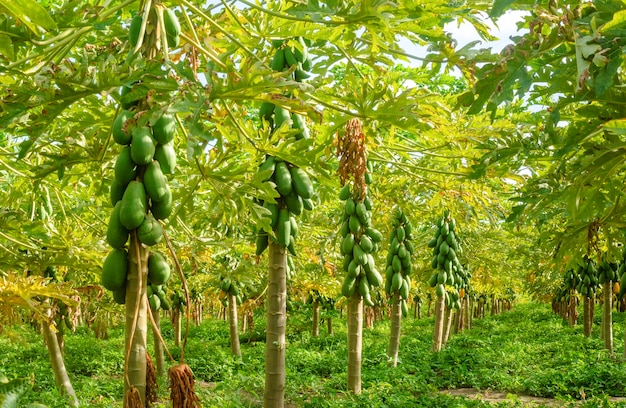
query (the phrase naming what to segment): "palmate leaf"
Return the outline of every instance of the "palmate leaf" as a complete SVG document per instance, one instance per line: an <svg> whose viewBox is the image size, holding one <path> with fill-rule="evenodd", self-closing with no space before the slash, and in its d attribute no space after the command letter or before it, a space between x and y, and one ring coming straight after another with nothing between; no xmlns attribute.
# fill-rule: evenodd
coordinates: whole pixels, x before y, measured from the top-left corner
<svg viewBox="0 0 626 408"><path fill-rule="evenodd" d="M25 310L33 314L38 321L42 321L50 322L46 312L50 308L50 304L41 300L47 298L56 299L61 301L68 305L76 305L76 301L70 298L77 293L66 284L60 283L49 283L49 280L40 276L34 276L22 277L13 272L10 272L0 279L0 323L0 327L11 322L17 317L20 310Z"/></svg>
<svg viewBox="0 0 626 408"><path fill-rule="evenodd" d="M56 24L44 8L40 4L33 0L0 0L0 6L8 11L12 15L28 27L33 33L38 34L37 27L41 27L47 30L53 30L57 28Z"/></svg>
<svg viewBox="0 0 626 408"><path fill-rule="evenodd" d="M7 382L0 381L0 408L17 408L19 405L19 401L25 394L31 390L33 383L33 378L17 378Z"/></svg>

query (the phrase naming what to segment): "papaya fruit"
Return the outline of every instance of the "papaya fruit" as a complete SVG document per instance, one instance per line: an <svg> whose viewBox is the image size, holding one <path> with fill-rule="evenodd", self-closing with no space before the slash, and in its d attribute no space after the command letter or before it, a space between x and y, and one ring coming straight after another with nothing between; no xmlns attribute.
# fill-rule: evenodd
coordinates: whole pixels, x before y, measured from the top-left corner
<svg viewBox="0 0 626 408"><path fill-rule="evenodd" d="M402 298L406 300L409 298L410 286L410 282L408 278L404 278L400 288L399 293Z"/></svg>
<svg viewBox="0 0 626 408"><path fill-rule="evenodd" d="M383 282L383 278L379 271L374 267L373 268L369 268L369 272L367 269L366 272L366 276L367 280L371 286L376 287L380 286Z"/></svg>
<svg viewBox="0 0 626 408"><path fill-rule="evenodd" d="M285 60L287 66L290 67L299 63L295 57L295 56L291 47L285 47L284 49L283 47Z"/></svg>
<svg viewBox="0 0 626 408"><path fill-rule="evenodd" d="M398 226L396 230L396 235L397 239L399 242L403 242L404 241L406 237L405 230L403 226Z"/></svg>
<svg viewBox="0 0 626 408"><path fill-rule="evenodd" d="M131 156L134 163L138 165L147 165L152 161L155 153L155 145L150 128L146 126L132 128L132 139L130 147Z"/></svg>
<svg viewBox="0 0 626 408"><path fill-rule="evenodd" d="M401 307L401 311L403 318L404 318L408 317L409 313L409 310L406 302L405 299L402 299L400 306Z"/></svg>
<svg viewBox="0 0 626 408"><path fill-rule="evenodd" d="M294 47L294 48L293 52L296 59L299 63L303 63L304 61L308 59L308 48L301 36L298 39L299 46Z"/></svg>
<svg viewBox="0 0 626 408"><path fill-rule="evenodd" d="M120 222L127 230L132 230L140 226L145 217L146 211L146 196L144 187L142 183L138 181L131 181L125 191L121 202L120 213Z"/></svg>
<svg viewBox="0 0 626 408"><path fill-rule="evenodd" d="M276 106L274 110L274 116L275 128L280 128L284 124L288 125L286 126L291 128L292 122L290 111L280 106Z"/></svg>
<svg viewBox="0 0 626 408"><path fill-rule="evenodd" d="M352 214L349 218L349 228L352 233L356 234L359 230L361 226L360 222L357 216L353 215Z"/></svg>
<svg viewBox="0 0 626 408"><path fill-rule="evenodd" d="M438 284L436 287L436 295L441 298L445 296L445 288L443 284Z"/></svg>
<svg viewBox="0 0 626 408"><path fill-rule="evenodd" d="M360 245L355 243L353 247L353 257L356 262L360 265L364 265L367 261L367 255L363 250Z"/></svg>
<svg viewBox="0 0 626 408"><path fill-rule="evenodd" d="M368 227L366 231L367 235L371 238L374 243L378 243L382 241L383 237L382 233L380 233L377 229L370 227Z"/></svg>
<svg viewBox="0 0 626 408"><path fill-rule="evenodd" d="M143 20L141 14L136 14L133 18L129 27L129 40L130 44L134 47L138 43L141 25Z"/></svg>
<svg viewBox="0 0 626 408"><path fill-rule="evenodd" d="M124 247L129 237L129 230L122 225L120 221L120 215L121 201L118 201L115 206L111 214L107 230L107 236L106 234L107 243L113 248L118 249Z"/></svg>
<svg viewBox="0 0 626 408"><path fill-rule="evenodd" d="M288 196L292 190L292 181L291 174L287 165L284 161L279 161L281 162L276 163L275 174L275 182L279 193L284 196Z"/></svg>
<svg viewBox="0 0 626 408"><path fill-rule="evenodd" d="M302 198L298 195L292 190L290 194L285 197L285 202L290 212L296 215L300 215L304 209Z"/></svg>
<svg viewBox="0 0 626 408"><path fill-rule="evenodd" d="M132 86L125 85L121 87L120 94L120 101L122 109L128 110L139 104L139 100L136 95L132 95Z"/></svg>
<svg viewBox="0 0 626 408"><path fill-rule="evenodd" d="M341 250L342 254L352 254L354 245L355 243L355 238L353 234L352 233L348 233L344 238L341 244Z"/></svg>
<svg viewBox="0 0 626 408"><path fill-rule="evenodd" d="M343 296L350 297L354 294L356 287L356 278L350 279L352 278L346 277L342 285L342 289L341 291Z"/></svg>
<svg viewBox="0 0 626 408"><path fill-rule="evenodd" d="M258 172L268 171L268 176L264 181L269 179L274 172L275 170L275 164L276 166L275 158L272 156L268 156L260 166L259 165Z"/></svg>
<svg viewBox="0 0 626 408"><path fill-rule="evenodd" d="M304 117L301 115L296 113L292 113L293 129L297 129L301 131L296 134L296 140L306 139L310 139L310 133L305 121Z"/></svg>
<svg viewBox="0 0 626 408"><path fill-rule="evenodd" d="M359 243L364 252L368 254L372 253L373 249L373 243L371 239L366 235L362 235Z"/></svg>
<svg viewBox="0 0 626 408"><path fill-rule="evenodd" d="M159 222L150 214L145 216L144 220L137 230L139 240L147 246L151 246L155 245L160 242L163 237L163 231L161 226Z"/></svg>
<svg viewBox="0 0 626 408"><path fill-rule="evenodd" d="M125 286L128 270L128 252L124 249L113 249L108 255L103 263L101 277L101 284L107 289L111 291L115 291L120 289Z"/></svg>
<svg viewBox="0 0 626 408"><path fill-rule="evenodd" d="M131 143L130 120L135 116L132 112L128 110L122 110L115 119L113 123L111 132L115 142L121 145L127 145Z"/></svg>
<svg viewBox="0 0 626 408"><path fill-rule="evenodd" d="M310 211L314 210L315 206L313 200L309 198L306 198L302 199L304 209Z"/></svg>
<svg viewBox="0 0 626 408"><path fill-rule="evenodd" d="M149 255L148 260L148 277L153 285L163 285L169 280L171 273L169 265L166 260L159 252L154 252Z"/></svg>
<svg viewBox="0 0 626 408"><path fill-rule="evenodd" d="M278 218L278 204L276 203L271 203L267 201L265 201L262 206L270 211L270 225L273 229L277 226Z"/></svg>
<svg viewBox="0 0 626 408"><path fill-rule="evenodd" d="M400 258L396 255L395 254L392 260L392 267L396 273L399 273L401 270L402 269L401 262Z"/></svg>
<svg viewBox="0 0 626 408"><path fill-rule="evenodd" d="M112 205L114 206L122 199L124 191L126 186L121 184L116 180L115 179L111 182L110 191L110 200Z"/></svg>
<svg viewBox="0 0 626 408"><path fill-rule="evenodd" d="M293 186L292 186L295 191L297 195L303 198L312 198L314 194L314 189L311 181L309 177L304 170L298 167L294 166L290 169L291 178Z"/></svg>
<svg viewBox="0 0 626 408"><path fill-rule="evenodd" d="M158 295L153 294L152 296L148 297L148 300L150 308L153 311L157 311L159 310L161 305L161 301Z"/></svg>
<svg viewBox="0 0 626 408"><path fill-rule="evenodd" d="M161 201L156 202L152 202L150 210L156 219L164 219L168 218L171 214L172 210L172 198L171 191L168 184L166 187L166 193L164 197Z"/></svg>
<svg viewBox="0 0 626 408"><path fill-rule="evenodd" d="M126 285L125 283L122 287L116 290L112 291L113 298L116 303L122 305L126 304L125 303L126 295Z"/></svg>
<svg viewBox="0 0 626 408"><path fill-rule="evenodd" d="M346 214L351 216L355 215L356 208L356 204L354 200L350 197L349 196L344 207L344 210Z"/></svg>
<svg viewBox="0 0 626 408"><path fill-rule="evenodd" d="M339 195L339 199L343 201L347 200L350 196L351 195L350 186L349 184L345 184L340 191Z"/></svg>
<svg viewBox="0 0 626 408"><path fill-rule="evenodd" d="M296 66L296 68L294 72L294 77L296 81L300 82L306 79L310 78L311 75L302 68L302 63L298 62Z"/></svg>
<svg viewBox="0 0 626 408"><path fill-rule="evenodd" d="M173 37L179 36L181 32L181 27L178 19L173 9L165 8L163 15L164 26L166 34Z"/></svg>
<svg viewBox="0 0 626 408"><path fill-rule="evenodd" d="M282 71L285 67L285 57L284 50L282 49L277 49L270 63L270 68L275 71Z"/></svg>
<svg viewBox="0 0 626 408"><path fill-rule="evenodd" d="M118 157L114 166L114 171L115 179L117 183L123 186L127 186L130 181L135 179L137 175L137 170L135 162L132 160L130 147L126 145L122 150Z"/></svg>
<svg viewBox="0 0 626 408"><path fill-rule="evenodd" d="M289 218L289 211L285 208L280 208L278 216L278 221L276 231L276 237L279 244L286 248L289 245L291 233L291 224Z"/></svg>
<svg viewBox="0 0 626 408"><path fill-rule="evenodd" d="M168 143L166 144L157 144L155 150L154 155L154 159L158 161L164 174L173 174L176 167L176 154L172 143Z"/></svg>
<svg viewBox="0 0 626 408"><path fill-rule="evenodd" d="M361 277L359 281L359 285L358 290L359 290L359 294L364 297L366 296L370 296L370 289L369 284L366 278L367 277Z"/></svg>
<svg viewBox="0 0 626 408"><path fill-rule="evenodd" d="M164 144L170 143L173 140L176 126L176 122L174 117L172 114L164 113L152 126L152 135L154 139L157 143Z"/></svg>
<svg viewBox="0 0 626 408"><path fill-rule="evenodd" d="M153 202L163 201L163 200L167 194L167 180L162 171L161 170L159 162L152 160L146 167L143 178L143 183L147 194Z"/></svg>
<svg viewBox="0 0 626 408"><path fill-rule="evenodd" d="M289 253L295 257L297 257L297 253L295 247L295 238L292 234L289 238L289 242L287 246Z"/></svg>
<svg viewBox="0 0 626 408"><path fill-rule="evenodd" d="M166 34L166 38L168 46L168 48L175 48L179 46L180 44L180 36L172 36L168 34Z"/></svg>
<svg viewBox="0 0 626 408"><path fill-rule="evenodd" d="M256 243L256 250L255 252L256 256L260 256L265 250L268 247L269 243L269 237L267 233L265 232L261 232L257 234Z"/></svg>
<svg viewBox="0 0 626 408"><path fill-rule="evenodd" d="M290 216L290 221L291 227L290 231L291 235L295 238L297 238L299 230L299 226L298 226L296 218L294 216Z"/></svg>
<svg viewBox="0 0 626 408"><path fill-rule="evenodd" d="M438 281L438 274L439 273L436 272L432 273L429 279L429 285L430 287L434 287L437 285Z"/></svg>

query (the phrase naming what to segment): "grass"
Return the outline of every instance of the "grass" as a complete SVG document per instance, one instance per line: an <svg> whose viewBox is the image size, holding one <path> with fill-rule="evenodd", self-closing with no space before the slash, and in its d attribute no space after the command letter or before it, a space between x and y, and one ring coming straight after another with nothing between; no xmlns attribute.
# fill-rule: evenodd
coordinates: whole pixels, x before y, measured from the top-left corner
<svg viewBox="0 0 626 408"><path fill-rule="evenodd" d="M472 329L452 337L445 348L437 354L430 353L433 319L404 320L399 367L389 368L386 354L389 332L389 321L376 322L373 328L364 330L362 379L364 392L357 397L346 393L346 369L347 353L345 320L335 319L334 336L328 336L322 329L319 337L310 337L310 313L305 308L292 312L288 327L286 400L296 407L453 407L524 406L515 395L527 395L556 398L566 405L584 399L581 406L620 406L607 400L607 396L626 396L626 370L622 361L624 315L614 313L615 356L610 356L599 337L599 325L590 339L583 336L581 326L570 328L545 305L523 304L509 312L475 321ZM242 337L242 359L230 355L227 322L209 319L200 326L191 328L184 358L196 375L198 393L204 407L262 407L264 374L264 317L261 313L255 318L256 332ZM92 407L121 407L123 360L123 331L119 328L111 329L109 340L97 340L83 328L74 334L66 336L66 366L82 405ZM34 376L34 388L23 400L27 402L38 402L51 407L64 407L65 403L56 390L47 355L40 336L24 326L9 331L11 337L0 338L0 374L10 379ZM484 391L497 390L512 394L506 401L490 405L484 402L441 394L438 390L472 388ZM179 358L180 349L173 347L171 326L164 318L163 333L174 357ZM167 406L167 385L162 382L160 392L163 401L159 406Z"/></svg>

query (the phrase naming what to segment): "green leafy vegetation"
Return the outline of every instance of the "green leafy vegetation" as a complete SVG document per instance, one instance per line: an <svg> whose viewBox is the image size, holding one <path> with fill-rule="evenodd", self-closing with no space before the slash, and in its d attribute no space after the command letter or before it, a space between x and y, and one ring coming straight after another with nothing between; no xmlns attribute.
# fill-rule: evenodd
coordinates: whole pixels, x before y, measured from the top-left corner
<svg viewBox="0 0 626 408"><path fill-rule="evenodd" d="M305 318L290 318L286 359L287 380L286 401L300 407L382 407L437 406L444 407L523 406L515 397L525 395L554 398L564 403L585 399L583 406L619 406L607 401L606 396L625 397L626 376L620 358L609 356L597 334L585 338L581 326L570 328L544 305L522 303L511 311L474 321L473 328L453 336L440 353L430 353L433 319L404 319L404 332L397 368L389 369L387 351L390 323L388 319L376 322L372 329L364 329L362 378L363 390L360 396L348 395L346 388L345 367L347 352L345 319L335 319L334 336L328 336L322 331L318 337L311 337L307 309L296 310L293 314L305 314ZM220 320L207 319L199 327L191 327L186 361L194 371L197 391L203 406L262 407L264 343L252 341L252 337L263 338L261 330L243 341L241 360L230 353L228 323ZM123 365L123 356L118 352L123 343L123 330L111 329L109 340L95 340L92 333L81 330L66 337L66 365L82 404L95 407L120 406L121 384L118 377ZM50 375L48 359L37 334L25 328L11 329L12 339L1 338L0 345L5 352L0 356L1 373L8 378L22 378L34 375L34 388L22 401L37 402L53 407L64 406ZM492 405L471 399L443 394L438 391L472 387L480 391L503 391L512 395L509 401ZM626 315L617 313L615 320L616 338L621 338ZM170 322L163 322L163 332L168 345L172 343ZM165 384L161 384L159 406L165 406ZM263 327L263 315L258 315L257 327ZM170 347L175 359L180 348Z"/></svg>

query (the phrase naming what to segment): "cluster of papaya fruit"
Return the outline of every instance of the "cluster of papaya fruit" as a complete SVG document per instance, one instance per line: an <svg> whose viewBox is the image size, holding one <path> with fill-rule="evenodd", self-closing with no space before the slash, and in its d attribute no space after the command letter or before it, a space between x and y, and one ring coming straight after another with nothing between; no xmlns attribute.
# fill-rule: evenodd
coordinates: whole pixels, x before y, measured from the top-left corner
<svg viewBox="0 0 626 408"><path fill-rule="evenodd" d="M241 289L236 282L231 281L231 279L222 277L219 285L221 292L225 295L231 295L235 296L237 304L241 304L243 300L242 298ZM222 299L222 305L226 307L227 305L226 300L226 296L220 296L220 299Z"/></svg>
<svg viewBox="0 0 626 408"><path fill-rule="evenodd" d="M176 123L173 115L145 108L140 99L129 100L123 96L132 92L132 86L123 86L121 92L122 98L121 111L114 120L111 130L112 136L116 143L123 146L114 166L114 179L111 185L110 198L113 207L106 234L107 243L113 248L105 260L102 270L101 282L104 287L112 291L116 301L122 305L125 301L126 279L129 265L128 254L126 246L133 230L136 234L139 242L147 246L154 246L162 240L163 231L159 221L170 216L172 209L172 196L166 174L172 174L176 166L176 156L172 141L175 133ZM148 257L148 279L153 286L152 291L157 295L161 292L159 286L165 284L170 274L169 266L161 254L153 253ZM155 296L151 296L151 304L166 303L157 301Z"/></svg>
<svg viewBox="0 0 626 408"><path fill-rule="evenodd" d="M400 295L400 304L403 317L408 316L408 308L407 303L411 287L410 275L412 271L412 264L411 257L413 253L413 246L411 242L412 236L412 227L405 214L399 207L395 207L392 214L391 228L389 238L389 249L387 257L385 276L385 291L390 297L397 293Z"/></svg>
<svg viewBox="0 0 626 408"><path fill-rule="evenodd" d="M341 244L341 252L344 257L343 262L343 269L346 273L342 287L342 294L347 297L351 297L356 291L362 296L365 304L369 306L375 306L371 296L371 288L380 286L383 281L383 277L377 269L373 255L378 251L383 237L380 231L371 226L371 219L372 201L366 190L365 194L361 194L360 188L356 186L355 191L351 190L350 184L346 184L340 192L339 198L345 202L343 211L342 224L340 228ZM368 172L369 176L365 178L368 185L371 180L371 164L368 162Z"/></svg>
<svg viewBox="0 0 626 408"><path fill-rule="evenodd" d="M461 248L456 229L456 220L450 216L449 210L445 210L444 215L437 220L434 237L428 242L428 246L433 249L433 257L431 263L431 267L435 270L428 281L430 286L436 288L436 293L438 297L445 297L447 306L454 309L460 309L462 299L469 284L471 274L463 268L458 258Z"/></svg>
<svg viewBox="0 0 626 408"><path fill-rule="evenodd" d="M613 272L611 267L608 263L605 265L600 264L598 269L596 269L595 262L592 260L585 257L584 264L578 267L577 274L573 271L569 271L564 278L564 283L566 288L575 290L584 296L592 298L599 287L601 283L599 282L600 270L603 277L603 283L607 276L613 277ZM611 269L607 272L605 268Z"/></svg>
<svg viewBox="0 0 626 408"><path fill-rule="evenodd" d="M298 232L298 225L295 217L301 214L305 210L312 210L314 206L314 189L310 178L304 170L277 157L267 155L264 161L258 168L258 172L265 172L266 176L264 180L273 182L279 195L275 202L264 201L260 203L271 212L271 227L274 233L273 239L279 244L287 249L291 255L296 256L295 243ZM273 132L282 127L293 130L290 134L297 140L309 138L309 132L304 117L297 113L292 113L287 109L269 102L263 102L259 110L260 119L270 124ZM305 48L300 49L291 46L285 41L275 41L276 53L271 65L274 70L281 71L291 69L293 64L297 65L296 71L304 69L301 61L303 52L310 62L304 41L299 38L298 43ZM256 241L256 255L260 256L268 246L270 237L267 232L259 229ZM305 79L305 75L297 75L295 80L300 81ZM292 54L297 56L295 63L291 58ZM287 269L293 273L293 266Z"/></svg>
<svg viewBox="0 0 626 408"><path fill-rule="evenodd" d="M162 12L163 30L160 30L161 35L165 35L168 47L169 48L174 48L179 46L180 40L181 27L178 19L173 10L165 7L159 9L152 8L148 20L145 25L144 34L155 31L150 26L155 26L160 19L157 14ZM137 45L140 40L141 31L141 27L143 24L143 18L142 14L136 14L132 20L129 29L129 42L133 47Z"/></svg>

